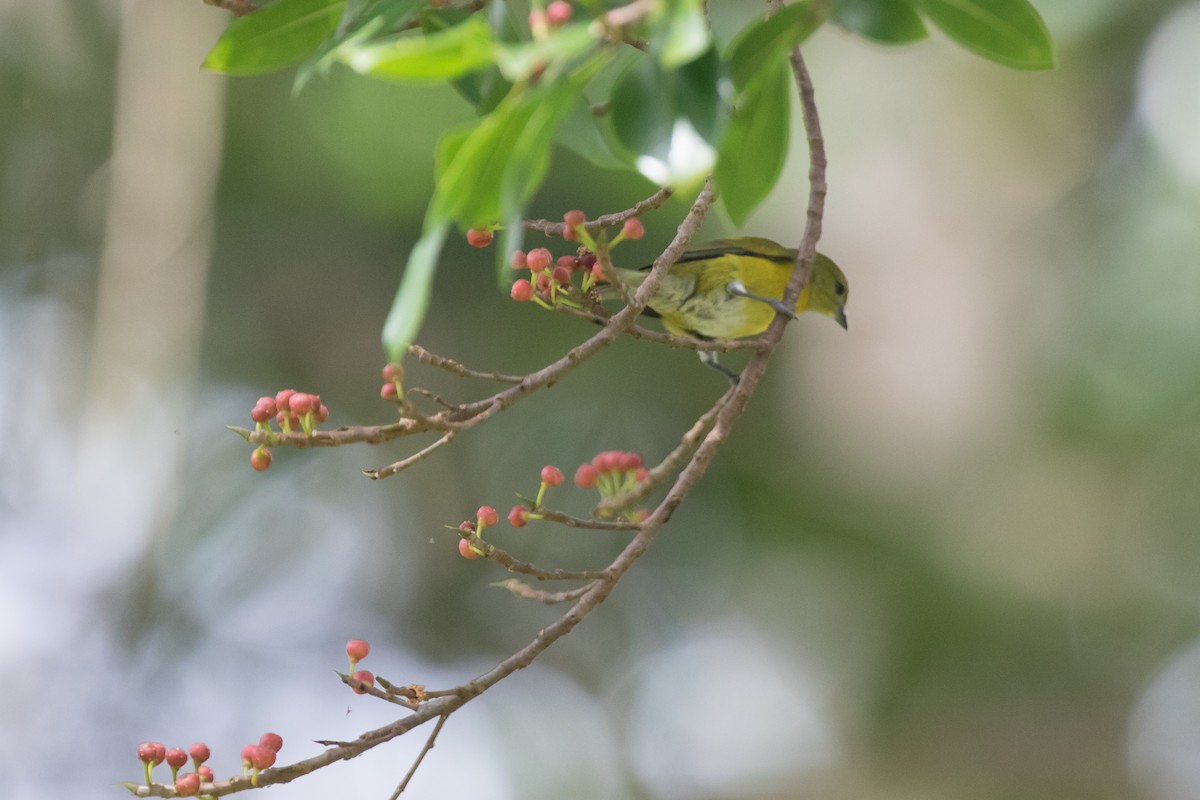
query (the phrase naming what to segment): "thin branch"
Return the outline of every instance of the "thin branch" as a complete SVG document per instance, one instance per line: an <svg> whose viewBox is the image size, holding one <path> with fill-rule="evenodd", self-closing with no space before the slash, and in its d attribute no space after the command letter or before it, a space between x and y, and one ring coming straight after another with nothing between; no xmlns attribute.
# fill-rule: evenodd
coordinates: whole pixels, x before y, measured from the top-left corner
<svg viewBox="0 0 1200 800"><path fill-rule="evenodd" d="M524 376L512 375L496 372L473 370L454 360L437 355L416 344L408 346L408 352L420 362L434 366L460 376L514 384L519 383L523 380Z"/></svg>
<svg viewBox="0 0 1200 800"><path fill-rule="evenodd" d="M435 742L444 725L448 718L448 715L442 715L439 719L416 759L402 781L397 787L391 796L389 800L396 800L404 791L413 777L416 771L429 751L435 746Z"/></svg>
<svg viewBox="0 0 1200 800"><path fill-rule="evenodd" d="M387 466L373 470L362 470L363 474L372 479L382 479L395 474L426 458L438 449L452 442L456 434L456 430L449 430L436 441L419 451L401 460Z"/></svg>
<svg viewBox="0 0 1200 800"><path fill-rule="evenodd" d="M484 557L503 566L511 572L528 575L539 580L594 580L605 577L605 571L570 571L558 569L548 570L527 562L520 561L503 550L488 542L481 540L475 535L463 536L476 548L482 552Z"/></svg>
<svg viewBox="0 0 1200 800"><path fill-rule="evenodd" d="M638 523L626 521L612 521L604 519L584 519L557 512L544 509L538 509L532 513L535 513L545 520L561 524L567 527L597 530L618 531L636 531L639 527Z"/></svg>
<svg viewBox="0 0 1200 800"><path fill-rule="evenodd" d="M584 226L589 233L595 233L603 229L621 225L628 219L640 216L663 205L672 194L672 190L664 187L659 189L656 193L623 211L601 216L595 219L585 221ZM539 232L547 236L562 236L566 227L562 220L532 219L523 221L524 230L535 232Z"/></svg>
<svg viewBox="0 0 1200 800"><path fill-rule="evenodd" d="M571 590L552 592L536 589L514 578L494 584L498 587L507 589L514 595L523 599L534 600L548 605L552 605L575 600L579 598L591 588L590 584Z"/></svg>
<svg viewBox="0 0 1200 800"><path fill-rule="evenodd" d="M203 0L206 4L228 10L236 16L243 16L256 11L258 7L254 3L249 0Z"/></svg>

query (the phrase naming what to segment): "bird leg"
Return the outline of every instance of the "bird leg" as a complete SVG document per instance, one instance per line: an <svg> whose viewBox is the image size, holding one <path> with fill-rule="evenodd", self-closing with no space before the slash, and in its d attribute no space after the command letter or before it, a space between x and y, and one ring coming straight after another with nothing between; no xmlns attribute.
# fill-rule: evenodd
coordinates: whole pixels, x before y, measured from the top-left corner
<svg viewBox="0 0 1200 800"><path fill-rule="evenodd" d="M740 377L739 374L731 370L718 362L718 354L714 351L701 351L697 354L704 365L714 369L723 374L735 385L739 382Z"/></svg>
<svg viewBox="0 0 1200 800"><path fill-rule="evenodd" d="M758 301L767 304L779 313L793 319L797 316L794 310L790 308L779 299L760 296L750 293L745 286L740 280L734 280L727 285L726 290L730 295L742 297Z"/></svg>

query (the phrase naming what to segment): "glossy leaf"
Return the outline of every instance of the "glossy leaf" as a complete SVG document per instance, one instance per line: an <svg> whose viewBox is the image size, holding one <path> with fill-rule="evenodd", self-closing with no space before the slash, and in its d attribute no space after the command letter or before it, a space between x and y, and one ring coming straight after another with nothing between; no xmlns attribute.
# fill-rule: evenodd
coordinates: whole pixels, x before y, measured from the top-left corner
<svg viewBox="0 0 1200 800"><path fill-rule="evenodd" d="M621 158L615 151L606 134L609 130L609 126L594 114L591 105L581 97L576 99L560 124L556 140L560 144L576 153L594 165L604 169L626 169L633 165L629 160Z"/></svg>
<svg viewBox="0 0 1200 800"><path fill-rule="evenodd" d="M667 68L675 68L691 62L707 51L711 45L711 36L701 0L667 0L663 5L663 11L656 23L652 49L657 52L660 63Z"/></svg>
<svg viewBox="0 0 1200 800"><path fill-rule="evenodd" d="M774 63L815 31L824 21L824 4L817 4L809 0L786 6L776 14L747 26L731 44L728 57L730 73L735 89L740 92L759 76L774 69Z"/></svg>
<svg viewBox="0 0 1200 800"><path fill-rule="evenodd" d="M375 4L362 14L355 13L355 2L348 3L334 35L323 43L297 70L293 93L298 93L316 74L324 75L337 60L341 49L351 43L360 43L392 31L415 17L417 12L427 0L388 0Z"/></svg>
<svg viewBox="0 0 1200 800"><path fill-rule="evenodd" d="M899 44L913 42L927 37L928 33L920 16L907 0L840 0L834 7L832 18L836 24L863 37L885 44Z"/></svg>
<svg viewBox="0 0 1200 800"><path fill-rule="evenodd" d="M665 70L656 59L644 59L616 84L609 116L616 141L631 155L639 172L657 184L675 189L690 186L710 173L716 159L716 147L723 125L718 94L719 60L711 48L706 54L679 69Z"/></svg>
<svg viewBox="0 0 1200 800"><path fill-rule="evenodd" d="M448 222L428 219L421 238L414 246L410 254L396 294L383 327L381 338L389 362L399 363L414 340L427 312L439 256L449 229Z"/></svg>
<svg viewBox="0 0 1200 800"><path fill-rule="evenodd" d="M920 12L959 44L977 54L1001 64L1020 69L1049 69L1054 67L1056 59L1054 46L1043 21L1028 0L912 0Z"/></svg>
<svg viewBox="0 0 1200 800"><path fill-rule="evenodd" d="M715 175L717 187L733 222L740 227L754 208L760 204L777 182L782 172L788 151L790 126L791 73L787 61L777 60L774 66L740 97L722 142Z"/></svg>
<svg viewBox="0 0 1200 800"><path fill-rule="evenodd" d="M454 27L421 36L408 36L387 42L348 46L342 49L338 56L357 72L377 77L401 80L438 81L461 76L491 66L494 47L489 27L483 19L472 17Z"/></svg>
<svg viewBox="0 0 1200 800"><path fill-rule="evenodd" d="M235 19L224 32L206 58L202 66L213 71L235 75L253 75L275 71L299 62L311 54L336 30L345 5L345 0L279 0L253 13Z"/></svg>

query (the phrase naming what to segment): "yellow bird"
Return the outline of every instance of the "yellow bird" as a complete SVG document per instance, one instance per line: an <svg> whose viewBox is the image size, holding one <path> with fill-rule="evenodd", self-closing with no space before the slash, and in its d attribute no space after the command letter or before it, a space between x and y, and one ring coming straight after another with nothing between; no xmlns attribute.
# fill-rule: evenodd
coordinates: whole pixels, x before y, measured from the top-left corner
<svg viewBox="0 0 1200 800"><path fill-rule="evenodd" d="M798 250L786 248L770 240L756 237L734 237L705 243L687 252L673 264L648 303L646 315L660 317L666 330L677 335L687 335L706 340L725 340L754 336L765 331L778 312L792 316L804 311L814 311L830 317L847 329L845 310L849 291L846 277L831 259L818 253L813 263L809 282L798 298L793 311L782 303L782 296L795 264ZM633 289L646 279L648 266L639 271L618 269L620 279ZM738 375L719 364L715 352L701 352L700 360L736 381Z"/></svg>

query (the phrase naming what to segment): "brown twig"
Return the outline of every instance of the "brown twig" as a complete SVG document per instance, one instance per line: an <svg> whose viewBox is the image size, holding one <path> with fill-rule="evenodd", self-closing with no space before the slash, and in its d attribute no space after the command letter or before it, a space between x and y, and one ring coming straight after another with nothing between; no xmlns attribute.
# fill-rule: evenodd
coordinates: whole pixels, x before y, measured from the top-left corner
<svg viewBox="0 0 1200 800"><path fill-rule="evenodd" d="M656 193L623 211L601 216L595 219L585 221L584 226L589 233L595 233L601 230L621 225L628 219L640 216L663 205L672 194L672 189L660 188ZM535 232L539 232L547 236L562 236L566 227L565 222L542 219L523 221L524 230Z"/></svg>
<svg viewBox="0 0 1200 800"><path fill-rule="evenodd" d="M453 441L456 434L456 430L448 430L439 439L421 450L405 458L384 467L372 470L362 470L363 474L372 479L382 479L398 473L427 457L437 450Z"/></svg>
<svg viewBox="0 0 1200 800"><path fill-rule="evenodd" d="M507 383L520 383L524 376L512 375L497 372L473 370L454 360L440 356L429 351L417 344L411 344L408 349L409 354L413 355L420 362L434 366L463 377L468 377Z"/></svg>
<svg viewBox="0 0 1200 800"><path fill-rule="evenodd" d="M495 586L509 590L512 594L523 599L534 600L548 605L552 605L575 600L579 598L591 588L590 584L571 590L552 592L536 589L514 578L494 584Z"/></svg>
<svg viewBox="0 0 1200 800"><path fill-rule="evenodd" d="M403 779L391 796L389 800L396 800L407 787L425 757L434 746L437 738L448 718L448 715L442 715L439 719L430 735L427 739L424 746L418 755Z"/></svg>
<svg viewBox="0 0 1200 800"><path fill-rule="evenodd" d="M203 0L206 4L228 10L236 16L243 16L251 13L259 9L254 3L249 0Z"/></svg>

